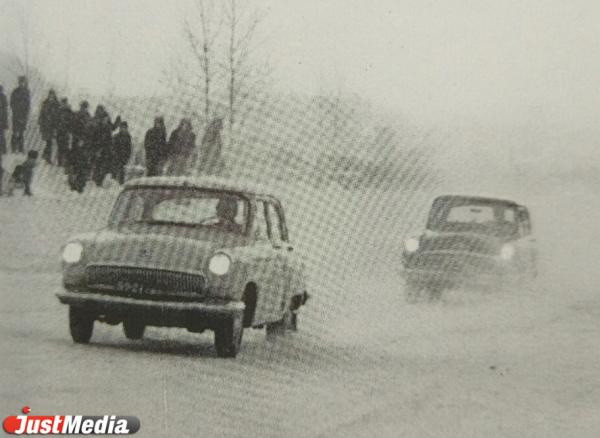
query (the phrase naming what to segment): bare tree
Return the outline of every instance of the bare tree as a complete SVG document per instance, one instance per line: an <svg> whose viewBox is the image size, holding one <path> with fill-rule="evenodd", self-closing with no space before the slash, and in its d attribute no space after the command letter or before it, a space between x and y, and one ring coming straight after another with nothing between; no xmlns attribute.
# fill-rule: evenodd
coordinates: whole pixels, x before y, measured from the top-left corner
<svg viewBox="0 0 600 438"><path fill-rule="evenodd" d="M47 58L51 52L51 48L49 42L44 40L43 36L39 34L39 30L33 25L30 15L32 11L28 6L26 2L12 1L3 6L4 11L11 14L15 17L18 24L15 32L5 32L5 45L7 53L15 57L15 64L9 67L11 71L14 75L20 75L31 76L32 70L42 68L42 57Z"/></svg>
<svg viewBox="0 0 600 438"><path fill-rule="evenodd" d="M214 47L223 22L223 16L216 11L216 5L214 0L196 0L196 7L199 18L197 24L186 18L184 24L184 30L186 39L191 47L194 58L198 63L202 72L204 99L204 115L207 123L211 116L211 109L212 105L211 96L211 90L214 74L213 66L214 58Z"/></svg>
<svg viewBox="0 0 600 438"><path fill-rule="evenodd" d="M8 32L7 35L7 47L10 47L10 53L15 56L16 65L10 69L12 74L19 75L23 75L28 76L30 71L32 50L31 33L31 29L29 25L29 21L23 5L19 3L10 3L9 5L13 7L13 12L18 19L18 34L13 34L13 38L8 39Z"/></svg>
<svg viewBox="0 0 600 438"><path fill-rule="evenodd" d="M225 66L228 78L227 85L228 106L229 118L229 128L231 132L236 121L237 114L236 107L244 86L248 85L252 72L250 69L251 63L250 55L253 47L253 40L256 30L262 19L262 17L255 11L251 11L243 7L240 7L237 0L228 0L225 9L225 20L228 31L228 41L226 50L227 54ZM256 63L252 66L256 67Z"/></svg>

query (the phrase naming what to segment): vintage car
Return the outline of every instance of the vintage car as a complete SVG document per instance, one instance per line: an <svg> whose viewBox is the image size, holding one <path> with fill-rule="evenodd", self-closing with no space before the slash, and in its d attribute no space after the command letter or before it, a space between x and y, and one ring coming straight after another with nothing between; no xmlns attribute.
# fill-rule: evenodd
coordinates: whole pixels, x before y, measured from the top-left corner
<svg viewBox="0 0 600 438"><path fill-rule="evenodd" d="M69 305L69 325L72 338L76 343L87 343L91 338L94 322L99 321L114 325L122 322L125 335L130 339L141 339L146 326L181 327L193 332L214 331L214 346L219 357L235 357L240 349L244 328L266 328L268 335L281 334L288 328L296 329L298 310L308 299L303 266L290 242L282 205L276 198L217 180L200 179L193 177L152 177L132 180L127 183L117 199L106 227L100 231L78 235L68 240L62 251L63 290L56 294L60 302Z"/></svg>
<svg viewBox="0 0 600 438"><path fill-rule="evenodd" d="M527 208L513 201L488 197L456 195L438 196L432 203L425 231L421 235L407 239L404 243L402 263L408 301L418 298L422 291L428 292L431 299L439 298L443 289L463 285L503 285L534 278L537 273L537 256L529 212Z"/></svg>

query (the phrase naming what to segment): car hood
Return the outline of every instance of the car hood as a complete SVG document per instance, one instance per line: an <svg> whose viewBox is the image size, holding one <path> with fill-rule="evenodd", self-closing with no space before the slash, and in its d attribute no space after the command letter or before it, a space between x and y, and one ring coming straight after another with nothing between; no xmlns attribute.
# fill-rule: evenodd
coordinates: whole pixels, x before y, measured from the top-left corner
<svg viewBox="0 0 600 438"><path fill-rule="evenodd" d="M240 235L211 230L204 230L158 226L136 226L100 231L94 238L90 248L86 248L85 264L99 264L146 267L161 269L184 271L204 271L207 261L216 251L227 251L247 244L247 238Z"/></svg>
<svg viewBox="0 0 600 438"><path fill-rule="evenodd" d="M503 244L507 242L507 238L503 238L498 236L476 233L460 232L437 232L427 231L421 236L419 247L421 251L445 251L468 252L493 255L498 254Z"/></svg>

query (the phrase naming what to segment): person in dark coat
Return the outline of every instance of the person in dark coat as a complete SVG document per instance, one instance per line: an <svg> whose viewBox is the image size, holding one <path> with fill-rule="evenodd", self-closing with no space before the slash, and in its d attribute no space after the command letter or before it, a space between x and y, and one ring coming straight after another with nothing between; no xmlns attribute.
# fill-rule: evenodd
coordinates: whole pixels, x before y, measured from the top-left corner
<svg viewBox="0 0 600 438"><path fill-rule="evenodd" d="M223 127L223 122L222 118L215 118L207 128L202 140L201 147L201 162L199 166L199 170L201 173L210 175L219 174L225 166L222 156L222 143L221 134Z"/></svg>
<svg viewBox="0 0 600 438"><path fill-rule="evenodd" d="M120 128L118 133L114 135L112 143L113 143L113 150L112 154L113 166L112 172L113 178L117 180L122 185L125 180L125 167L129 161L132 152L131 135L129 134L127 121L121 121Z"/></svg>
<svg viewBox="0 0 600 438"><path fill-rule="evenodd" d="M12 113L12 128L11 147L13 153L24 153L24 131L25 131L29 115L30 107L30 93L27 84L27 80L25 76L20 76L18 82L18 86L13 91L11 95L10 102Z"/></svg>
<svg viewBox="0 0 600 438"><path fill-rule="evenodd" d="M69 152L69 145L73 119L73 112L67 98L61 98L56 130L57 146L57 164L61 167L66 166Z"/></svg>
<svg viewBox="0 0 600 438"><path fill-rule="evenodd" d="M51 164L52 152L52 143L55 136L58 122L59 111L60 107L55 91L51 89L48 94L48 97L43 101L39 116L39 126L41 135L46 144L45 148L42 154L43 159L49 164Z"/></svg>
<svg viewBox="0 0 600 438"><path fill-rule="evenodd" d="M121 121L120 116L118 116L116 122L112 123L109 115L101 104L96 109L94 117L91 124L90 133L90 143L92 150L93 158L93 173L92 178L98 187L102 186L105 177L111 171L112 157L112 133Z"/></svg>
<svg viewBox="0 0 600 438"><path fill-rule="evenodd" d="M0 85L0 154L6 154L7 150L5 132L8 128L8 104L6 95L4 93L3 87L4 86Z"/></svg>
<svg viewBox="0 0 600 438"><path fill-rule="evenodd" d="M0 154L0 195L4 195L3 184L4 178L3 180L4 174L4 169L2 163L2 158L3 154Z"/></svg>
<svg viewBox="0 0 600 438"><path fill-rule="evenodd" d="M163 118L161 117L156 117L154 121L154 126L147 131L144 139L145 157L147 176L156 176L161 174L161 170L166 157L166 130Z"/></svg>
<svg viewBox="0 0 600 438"><path fill-rule="evenodd" d="M68 180L71 190L75 190L82 194L90 174L91 168L91 154L89 138L89 134L92 117L89 112L89 103L83 100L80 104L80 109L73 116L71 149L69 153L68 166Z"/></svg>
<svg viewBox="0 0 600 438"><path fill-rule="evenodd" d="M196 149L195 140L196 136L192 129L191 121L187 119L182 119L178 127L171 134L168 145L169 150L165 170L165 174L170 175L184 175L190 170L195 160Z"/></svg>
<svg viewBox="0 0 600 438"><path fill-rule="evenodd" d="M73 149L82 146L86 140L90 123L92 118L89 112L89 103L85 100L80 103L79 110L73 114L71 129L71 149Z"/></svg>

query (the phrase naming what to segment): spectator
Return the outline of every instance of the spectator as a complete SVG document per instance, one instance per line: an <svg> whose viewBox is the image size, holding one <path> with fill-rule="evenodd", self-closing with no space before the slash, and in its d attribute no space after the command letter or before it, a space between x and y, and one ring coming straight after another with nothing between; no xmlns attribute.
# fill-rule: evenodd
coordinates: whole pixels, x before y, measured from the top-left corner
<svg viewBox="0 0 600 438"><path fill-rule="evenodd" d="M10 104L12 112L12 127L11 148L13 153L24 153L24 133L27 124L30 108L30 93L27 84L27 80L25 76L20 76L18 80L18 86L13 91L11 95Z"/></svg>
<svg viewBox="0 0 600 438"><path fill-rule="evenodd" d="M105 177L110 172L112 160L112 133L116 126L120 125L120 116L118 116L116 122L112 123L109 115L102 105L98 105L90 126L90 145L92 150L93 172L92 178L97 186L102 186Z"/></svg>
<svg viewBox="0 0 600 438"><path fill-rule="evenodd" d="M154 121L154 126L146 132L144 143L147 176L156 176L161 174L161 168L164 164L166 156L166 130L163 118L161 117L156 117Z"/></svg>
<svg viewBox="0 0 600 438"><path fill-rule="evenodd" d="M5 134L5 130L8 129L8 104L6 95L4 93L2 84L0 87L0 155L7 153L6 139Z"/></svg>
<svg viewBox="0 0 600 438"><path fill-rule="evenodd" d="M196 136L192 129L191 121L187 119L182 119L178 127L171 134L168 145L169 149L165 173L169 175L182 175L188 172L194 160L194 154L196 153L195 140Z"/></svg>
<svg viewBox="0 0 600 438"><path fill-rule="evenodd" d="M113 178L117 180L122 185L125 180L125 167L129 161L132 151L131 137L128 131L128 123L124 121L120 123L120 129L118 133L113 136L113 148L112 157L113 163L112 172Z"/></svg>
<svg viewBox="0 0 600 438"><path fill-rule="evenodd" d="M0 154L0 196L4 193L3 190L3 183L4 171L2 163L2 158L3 154Z"/></svg>
<svg viewBox="0 0 600 438"><path fill-rule="evenodd" d="M58 148L57 157L58 166L62 167L66 165L69 152L69 146L70 134L72 129L73 119L73 112L67 98L61 98L56 131L57 144Z"/></svg>
<svg viewBox="0 0 600 438"><path fill-rule="evenodd" d="M77 112L73 114L73 119L71 128L72 134L71 149L81 146L85 142L87 130L88 130L90 121L91 121L91 116L89 112L89 103L85 100L80 103L80 107Z"/></svg>
<svg viewBox="0 0 600 438"><path fill-rule="evenodd" d="M89 139L89 134L91 122L91 116L88 110L90 104L86 101L80 102L80 109L73 116L71 149L69 153L68 165L69 185L71 189L82 193L90 174L91 154Z"/></svg>
<svg viewBox="0 0 600 438"><path fill-rule="evenodd" d="M202 140L201 147L201 161L199 168L200 172L206 174L218 174L224 169L224 163L222 157L222 145L221 132L223 128L223 122L222 118L215 118L207 128Z"/></svg>
<svg viewBox="0 0 600 438"><path fill-rule="evenodd" d="M43 101L40 112L39 119L39 126L42 139L47 143L42 154L43 159L49 164L51 164L52 152L52 143L55 136L57 127L60 107L54 90L51 89L48 94L48 97Z"/></svg>

